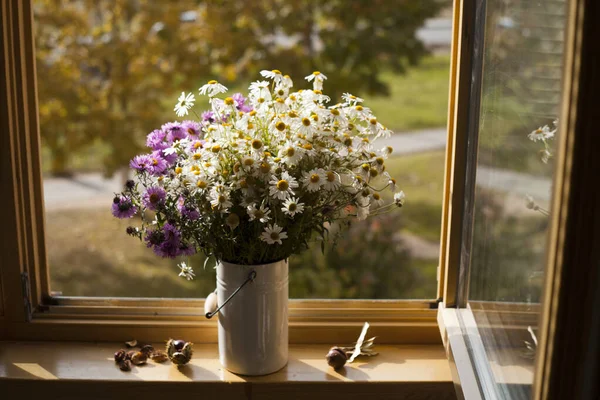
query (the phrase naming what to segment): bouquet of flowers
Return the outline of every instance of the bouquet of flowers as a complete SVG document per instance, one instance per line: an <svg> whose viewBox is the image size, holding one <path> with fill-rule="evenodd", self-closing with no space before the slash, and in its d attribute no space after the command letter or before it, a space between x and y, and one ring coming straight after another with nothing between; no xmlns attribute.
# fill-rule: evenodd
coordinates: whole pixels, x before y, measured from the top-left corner
<svg viewBox="0 0 600 400"><path fill-rule="evenodd" d="M327 107L330 98L322 92L325 75L317 71L305 78L314 85L312 90L291 91L293 84L291 78L277 70L260 72L267 80L250 83L248 97L238 93L226 98L226 88L216 81L210 81L199 89L200 94L208 97L209 109L199 115L193 111L196 96L183 93L174 109L182 117L192 111L198 119L167 123L146 137L151 153L137 156L129 163L136 175L113 200L112 213L119 218L130 218L137 214L141 215L141 227L128 227L127 233L140 239L159 256L171 258L200 251L219 260L245 265L264 264L284 259L307 248L312 238L327 239L331 224L346 222L353 218L361 220L372 214L386 212L404 204L404 193L398 190L396 182L386 171L385 161L392 152L390 146L378 150L374 144L378 138L389 136L391 132L383 126L359 98L347 93L342 96L342 102ZM382 196L383 189L394 193L393 201L386 205ZM194 274L188 270L184 275Z"/></svg>

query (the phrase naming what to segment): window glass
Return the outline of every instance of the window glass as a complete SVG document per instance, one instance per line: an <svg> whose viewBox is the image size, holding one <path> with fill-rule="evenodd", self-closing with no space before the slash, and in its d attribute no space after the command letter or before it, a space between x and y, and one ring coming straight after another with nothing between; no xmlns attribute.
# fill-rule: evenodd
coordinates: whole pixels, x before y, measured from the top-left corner
<svg viewBox="0 0 600 400"><path fill-rule="evenodd" d="M473 209L471 217L468 305L474 318L483 347L481 354L474 344L474 356L487 361L478 363L480 376L491 376L488 386L501 398L530 399L537 342L541 293L544 277L555 152L558 118L561 102L561 84L566 16L565 1L492 0L486 2L483 68Z"/></svg>
<svg viewBox="0 0 600 400"><path fill-rule="evenodd" d="M408 197L404 209L354 224L335 246L327 246L323 255L319 243L290 260L290 296L300 298L435 298L439 245L451 28L451 0L378 1L377 7L360 0L307 1L303 0L240 1L34 0L34 10L39 106L43 160L47 250L52 292L68 296L204 297L215 288L214 262L195 255L187 261L197 273L193 282L178 276L177 260L157 258L145 245L124 233L130 221L111 218L111 200L129 176L127 165L132 156L143 152L145 135L169 121L179 120L172 109L180 93L197 88L214 78L228 86L233 93L246 90L249 83L259 79L259 70L277 68L293 76L296 88L311 87L302 78L318 68L329 77L324 91L336 100L346 91L364 98L366 104L396 135L379 145L395 147L388 168Z"/></svg>

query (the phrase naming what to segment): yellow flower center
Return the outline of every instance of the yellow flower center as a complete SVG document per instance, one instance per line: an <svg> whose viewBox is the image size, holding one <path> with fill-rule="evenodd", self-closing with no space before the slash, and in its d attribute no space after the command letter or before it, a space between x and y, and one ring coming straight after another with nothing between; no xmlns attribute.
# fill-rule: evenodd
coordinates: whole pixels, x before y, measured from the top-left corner
<svg viewBox="0 0 600 400"><path fill-rule="evenodd" d="M227 97L224 99L224 103L227 105L233 105L234 103L234 99L230 97Z"/></svg>
<svg viewBox="0 0 600 400"><path fill-rule="evenodd" d="M288 210L293 212L296 211L297 207L298 206L294 203L291 203L290 205L289 203Z"/></svg>
<svg viewBox="0 0 600 400"><path fill-rule="evenodd" d="M221 195L219 195L217 199L218 202L221 203L225 203L227 199L225 196Z"/></svg>
<svg viewBox="0 0 600 400"><path fill-rule="evenodd" d="M373 118L369 120L370 124L375 125L377 124L377 119L375 118Z"/></svg>
<svg viewBox="0 0 600 400"><path fill-rule="evenodd" d="M370 167L369 164L365 163L361 165L361 168L365 171L369 171Z"/></svg>
<svg viewBox="0 0 600 400"><path fill-rule="evenodd" d="M150 202L154 204L155 203L159 201L159 197L156 193L152 193L149 197Z"/></svg>
<svg viewBox="0 0 600 400"><path fill-rule="evenodd" d="M311 123L309 119L305 117L305 118L302 119L302 124L305 126L310 126Z"/></svg>
<svg viewBox="0 0 600 400"><path fill-rule="evenodd" d="M314 93L318 95L321 95L322 93L322 91L320 90L313 90Z"/></svg>
<svg viewBox="0 0 600 400"><path fill-rule="evenodd" d="M283 91L285 90L279 89L277 92L277 93L279 96L283 96L285 92Z"/></svg>
<svg viewBox="0 0 600 400"><path fill-rule="evenodd" d="M221 150L221 146L219 145L214 145L211 150L213 153L217 153Z"/></svg>
<svg viewBox="0 0 600 400"><path fill-rule="evenodd" d="M256 150L260 150L263 146L262 140L254 139L251 144L252 147Z"/></svg>
<svg viewBox="0 0 600 400"><path fill-rule="evenodd" d="M202 143L200 142L195 142L193 146L196 150L197 149L202 147Z"/></svg>
<svg viewBox="0 0 600 400"><path fill-rule="evenodd" d="M284 100L280 98L277 98L276 101L277 103L282 104L284 103Z"/></svg>
<svg viewBox="0 0 600 400"><path fill-rule="evenodd" d="M358 105L354 108L358 111L363 111L363 106L359 105Z"/></svg>
<svg viewBox="0 0 600 400"><path fill-rule="evenodd" d="M282 74L281 71L280 71L276 69L272 70L271 72L275 74L280 75Z"/></svg>
<svg viewBox="0 0 600 400"><path fill-rule="evenodd" d="M188 128L187 131L188 134L194 136L192 135L196 135L196 133L192 128Z"/></svg>
<svg viewBox="0 0 600 400"><path fill-rule="evenodd" d="M295 149L291 147L289 147L286 151L286 155L289 157L293 157L295 154Z"/></svg>
<svg viewBox="0 0 600 400"><path fill-rule="evenodd" d="M302 147L307 150L312 150L313 148L313 146L309 143L307 143L302 146Z"/></svg>
<svg viewBox="0 0 600 400"><path fill-rule="evenodd" d="M328 171L327 174L327 179L329 182L333 182L335 181L335 177L336 177L334 172L330 171Z"/></svg>
<svg viewBox="0 0 600 400"><path fill-rule="evenodd" d="M373 198L377 201L379 201L381 198L382 197L378 194L380 193L373 193Z"/></svg>
<svg viewBox="0 0 600 400"><path fill-rule="evenodd" d="M158 160L156 158L152 158L152 165L154 166L158 165Z"/></svg>
<svg viewBox="0 0 600 400"><path fill-rule="evenodd" d="M382 165L384 164L384 159L381 157L377 157L376 160L377 164Z"/></svg>
<svg viewBox="0 0 600 400"><path fill-rule="evenodd" d="M200 160L202 156L202 154L200 153L194 153L193 156L194 160Z"/></svg>
<svg viewBox="0 0 600 400"><path fill-rule="evenodd" d="M373 168L371 168L369 172L371 177L375 177L379 174L378 173L377 169Z"/></svg>
<svg viewBox="0 0 600 400"><path fill-rule="evenodd" d="M244 179L243 178L240 182L240 187L246 189L244 188L248 188L248 184L246 180Z"/></svg>
<svg viewBox="0 0 600 400"><path fill-rule="evenodd" d="M263 103L265 100L265 99L261 97L257 99L258 104L259 103Z"/></svg>
<svg viewBox="0 0 600 400"><path fill-rule="evenodd" d="M208 185L206 181L202 180L198 180L196 184L197 187L201 189L205 189Z"/></svg>
<svg viewBox="0 0 600 400"><path fill-rule="evenodd" d="M290 118L294 118L298 117L298 116L297 112L296 112L292 110L293 111L289 111L288 114L288 115Z"/></svg>
<svg viewBox="0 0 600 400"><path fill-rule="evenodd" d="M267 173L271 170L271 166L270 164L266 162L262 162L259 168L262 173Z"/></svg>
<svg viewBox="0 0 600 400"><path fill-rule="evenodd" d="M176 167L175 169L175 173L177 174L181 174L183 170L181 167Z"/></svg>
<svg viewBox="0 0 600 400"><path fill-rule="evenodd" d="M276 186L278 190L283 191L287 191L289 187L289 183L287 180L281 179L283 180L279 180Z"/></svg>
<svg viewBox="0 0 600 400"><path fill-rule="evenodd" d="M249 112L250 117L251 116L255 116L257 113L257 111L255 110L253 110Z"/></svg>
<svg viewBox="0 0 600 400"><path fill-rule="evenodd" d="M273 240L279 240L280 235L276 232L271 232L270 234L270 238Z"/></svg>
<svg viewBox="0 0 600 400"><path fill-rule="evenodd" d="M331 109L333 110L330 110L331 114L335 116L339 116L340 114L339 110L335 109Z"/></svg>
<svg viewBox="0 0 600 400"><path fill-rule="evenodd" d="M320 71L315 71L314 70L313 75L317 76L321 74Z"/></svg>
<svg viewBox="0 0 600 400"><path fill-rule="evenodd" d="M286 126L284 122L281 121L277 123L275 127L276 127L277 130L281 131L285 130Z"/></svg>
<svg viewBox="0 0 600 400"><path fill-rule="evenodd" d="M244 165L248 166L252 166L254 162L254 160L250 158L246 158L244 161Z"/></svg>
<svg viewBox="0 0 600 400"><path fill-rule="evenodd" d="M317 174L312 174L310 177L310 182L313 183L318 183L320 180L320 176Z"/></svg>

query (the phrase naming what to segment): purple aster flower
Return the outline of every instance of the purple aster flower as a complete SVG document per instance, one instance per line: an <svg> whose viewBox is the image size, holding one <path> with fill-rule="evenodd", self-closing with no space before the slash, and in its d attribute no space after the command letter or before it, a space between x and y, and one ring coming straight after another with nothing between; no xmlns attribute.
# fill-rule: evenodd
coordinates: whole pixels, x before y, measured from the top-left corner
<svg viewBox="0 0 600 400"><path fill-rule="evenodd" d="M126 218L130 218L134 216L137 212L137 208L132 202L130 198L126 196L116 196L113 202L112 207L112 213L115 217L123 219Z"/></svg>
<svg viewBox="0 0 600 400"><path fill-rule="evenodd" d="M157 129L147 135L146 145L153 150L161 150L168 147L170 145L165 142L166 134L163 130Z"/></svg>
<svg viewBox="0 0 600 400"><path fill-rule="evenodd" d="M152 164L153 162L150 155L138 155L133 158L130 162L130 168L134 169L141 173L148 172L152 172L153 168Z"/></svg>
<svg viewBox="0 0 600 400"><path fill-rule="evenodd" d="M187 134L187 137L192 140L197 139L201 137L201 126L198 122L189 120L182 122L182 127Z"/></svg>
<svg viewBox="0 0 600 400"><path fill-rule="evenodd" d="M181 123L177 122L171 122L163 125L161 128L163 130L167 133L167 141L170 143L183 139L187 136L186 132Z"/></svg>
<svg viewBox="0 0 600 400"><path fill-rule="evenodd" d="M196 253L196 249L192 246L187 243L182 242L180 245L178 253L178 255L192 256L193 255Z"/></svg>
<svg viewBox="0 0 600 400"><path fill-rule="evenodd" d="M248 112L252 111L252 107L246 104L247 99L240 93L235 93L232 97L235 103L237 111L238 110L244 112Z"/></svg>
<svg viewBox="0 0 600 400"><path fill-rule="evenodd" d="M153 152L150 156L151 164L151 168L150 173L154 176L159 176L163 174L166 170L168 166L168 161L164 158L163 154L165 153L161 150Z"/></svg>
<svg viewBox="0 0 600 400"><path fill-rule="evenodd" d="M176 152L172 152L166 153L165 150L168 150L166 149L155 152L157 156L162 158L166 161L167 167L171 166L176 162L178 158L178 154Z"/></svg>
<svg viewBox="0 0 600 400"><path fill-rule="evenodd" d="M151 210L156 211L158 207L164 204L166 196L166 192L163 188L155 186L156 187L150 187L144 194L142 199L145 206L146 207Z"/></svg>
<svg viewBox="0 0 600 400"><path fill-rule="evenodd" d="M178 210L181 214L183 216L189 219L190 220L197 220L200 216L198 210L192 207L189 207L185 205L185 201L183 197L179 197L177 205Z"/></svg>
<svg viewBox="0 0 600 400"><path fill-rule="evenodd" d="M202 113L201 117L204 122L213 123L215 122L214 113L211 111L206 111Z"/></svg>

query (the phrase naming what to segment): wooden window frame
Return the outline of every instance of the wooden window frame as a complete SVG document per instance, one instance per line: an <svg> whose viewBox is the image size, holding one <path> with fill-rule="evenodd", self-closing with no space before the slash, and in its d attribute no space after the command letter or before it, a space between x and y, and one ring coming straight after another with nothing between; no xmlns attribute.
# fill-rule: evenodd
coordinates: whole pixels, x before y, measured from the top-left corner
<svg viewBox="0 0 600 400"><path fill-rule="evenodd" d="M54 297L50 295L49 276L46 257L42 177L40 165L40 145L33 31L33 16L31 0L19 1L1 0L2 30L1 34L2 56L0 66L2 74L0 111L2 131L0 153L2 166L0 186L5 193L0 199L0 207L6 214L0 250L0 339L115 340L133 337L146 341L159 341L170 336L181 336L197 342L210 343L216 342L216 321L205 319L203 315L203 300L122 298L118 299L98 298ZM364 321L371 322L371 333L378 336L382 343L436 344L441 342L437 322L437 308L439 300L290 300L290 343L333 343L354 341ZM438 279L438 293L443 293L444 279Z"/></svg>
<svg viewBox="0 0 600 400"><path fill-rule="evenodd" d="M455 38L457 55L453 53L453 60L460 60L459 65L453 64L452 75L455 99L450 104L450 129L455 141L448 151L454 158L448 162L445 214L443 229L441 265L445 280L443 300L438 310L438 320L443 342L449 359L458 398L478 400L495 396L489 376L479 375L475 363L486 359L478 334L481 329L500 329L505 333L509 324L514 332L523 331L525 327L539 323L538 340L532 395L535 400L572 398L593 399L600 397L600 350L600 249L598 242L600 235L600 187L596 184L600 161L596 153L600 145L597 129L600 124L600 99L597 95L600 91L600 27L597 22L600 18L600 3L594 0L570 0L568 8L563 77L563 99L557 147L543 301L536 307L513 304L500 305L483 302L467 305L468 273L462 236L464 221L469 212L463 208L470 195L468 186L469 170L468 160L461 151L469 148L467 128L472 129L468 109L473 98L470 66L474 63L473 56L478 50L472 34L476 26L478 0L460 0L460 16L455 15L455 22L460 25L460 38ZM498 320L491 320L486 327L474 323L472 306L484 308L492 306Z"/></svg>

